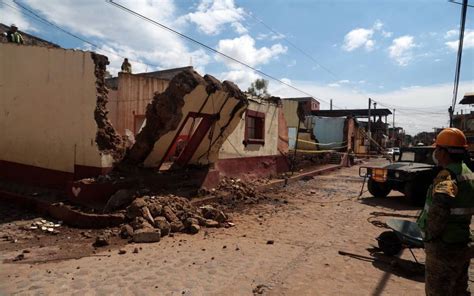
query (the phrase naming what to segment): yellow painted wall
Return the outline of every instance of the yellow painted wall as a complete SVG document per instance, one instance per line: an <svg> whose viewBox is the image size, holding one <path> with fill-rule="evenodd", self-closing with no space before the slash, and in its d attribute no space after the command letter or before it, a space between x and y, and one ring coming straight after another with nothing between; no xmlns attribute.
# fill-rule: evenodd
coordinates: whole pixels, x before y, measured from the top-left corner
<svg viewBox="0 0 474 296"><path fill-rule="evenodd" d="M114 127L115 129L118 123L117 120L118 96L118 90L114 89L108 89L108 102L106 106L108 111L109 111L108 116L108 118Z"/></svg>
<svg viewBox="0 0 474 296"><path fill-rule="evenodd" d="M94 110L96 106L96 78L94 74L94 63L89 52L30 46L20 46L2 43L0 47L0 159L7 161L67 172L74 172L74 164L98 167L106 167L111 165L111 157L107 155L101 156L95 142L97 128L94 118Z"/></svg>
<svg viewBox="0 0 474 296"><path fill-rule="evenodd" d="M146 107L153 97L155 92L162 93L167 87L170 81L166 80L120 72L118 78L118 85L117 96L108 98L110 99L109 104L113 104L117 105L114 109L115 114L111 117L115 119L114 126L117 131L121 134L125 134L125 129L132 131L134 130L134 115L145 115Z"/></svg>
<svg viewBox="0 0 474 296"><path fill-rule="evenodd" d="M223 144L219 152L219 159L223 159L244 157L269 156L280 155L278 148L278 116L279 108L274 104L265 101L261 102L257 102L249 99L250 104L247 109L250 110L265 113L265 141L264 145L254 144L248 144L246 147L243 143L245 134L245 113L240 119L237 126L233 132Z"/></svg>

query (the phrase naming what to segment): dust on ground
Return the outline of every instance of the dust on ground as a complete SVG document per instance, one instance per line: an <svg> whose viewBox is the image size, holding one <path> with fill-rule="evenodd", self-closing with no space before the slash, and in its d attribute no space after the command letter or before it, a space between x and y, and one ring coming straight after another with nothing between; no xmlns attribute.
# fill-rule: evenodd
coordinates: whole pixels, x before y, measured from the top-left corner
<svg viewBox="0 0 474 296"><path fill-rule="evenodd" d="M261 193L266 197L240 207L231 207L233 228L210 228L193 235L180 233L152 244L128 244L112 250L102 249L76 260L46 261L39 263L26 263L29 256L33 261L38 244L28 245L30 251L22 261L4 262L0 271L0 292L27 294L112 294L131 295L142 294L177 295L346 295L424 295L423 273L408 250L404 250L399 257L386 257L378 251L376 237L385 230L385 221L390 218L415 219L420 209L411 206L401 194L394 192L386 199L376 199L365 193L358 199L362 181L358 176L358 166L344 168L330 174L302 180L284 187ZM6 249L2 242L0 260L15 258L23 247ZM423 250L414 250L414 254L421 263L425 260ZM21 244L8 242L17 246Z"/></svg>

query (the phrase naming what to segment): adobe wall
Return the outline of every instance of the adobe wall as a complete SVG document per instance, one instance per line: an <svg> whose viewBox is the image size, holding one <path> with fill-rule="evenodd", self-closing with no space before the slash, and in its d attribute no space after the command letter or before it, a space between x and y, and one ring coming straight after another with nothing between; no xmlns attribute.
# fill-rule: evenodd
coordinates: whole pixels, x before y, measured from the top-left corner
<svg viewBox="0 0 474 296"><path fill-rule="evenodd" d="M112 166L112 157L106 154L101 154L96 143L97 124L94 118L98 98L96 68L90 52L31 46L20 46L12 44L0 44L0 143L0 160L2 164L13 163L69 173L73 173L75 165L99 168Z"/></svg>
<svg viewBox="0 0 474 296"><path fill-rule="evenodd" d="M162 93L167 87L170 81L161 79L126 73L118 73L118 88L115 92L114 96L109 97L109 102L108 106L115 129L121 134L125 134L125 128L133 132L135 127L135 115L145 115L146 111L146 107L151 101L155 92Z"/></svg>

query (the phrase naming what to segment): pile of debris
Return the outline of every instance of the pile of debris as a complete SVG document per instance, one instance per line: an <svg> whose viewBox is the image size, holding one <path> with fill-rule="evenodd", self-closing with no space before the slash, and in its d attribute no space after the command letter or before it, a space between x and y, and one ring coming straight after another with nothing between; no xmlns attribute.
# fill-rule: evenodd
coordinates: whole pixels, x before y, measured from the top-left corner
<svg viewBox="0 0 474 296"><path fill-rule="evenodd" d="M44 232L53 234L57 234L60 232L56 229L62 226L62 221L58 221L57 223L40 218L38 218L29 226L25 226L26 231L27 230L40 230Z"/></svg>
<svg viewBox="0 0 474 296"><path fill-rule="evenodd" d="M224 177L219 184L216 189L210 191L210 195L220 195L219 203L228 206L234 206L240 204L255 204L267 198L263 195L257 190L255 185L251 182L244 181L240 179L236 179L227 177Z"/></svg>
<svg viewBox="0 0 474 296"><path fill-rule="evenodd" d="M171 235L175 232L185 232L195 234L199 232L202 227L218 227L227 226L227 216L221 211L209 205L198 208L192 205L187 198L170 195L168 196L145 196L134 199L130 205L126 208L126 215L130 222L122 226L120 232L120 236L125 239L130 239L134 242L155 242L159 241L161 237Z"/></svg>

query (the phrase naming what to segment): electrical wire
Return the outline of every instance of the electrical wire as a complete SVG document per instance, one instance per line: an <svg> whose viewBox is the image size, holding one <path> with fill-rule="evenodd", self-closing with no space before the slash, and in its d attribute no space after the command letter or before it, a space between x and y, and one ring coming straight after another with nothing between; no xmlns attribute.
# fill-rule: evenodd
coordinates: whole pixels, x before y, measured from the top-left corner
<svg viewBox="0 0 474 296"><path fill-rule="evenodd" d="M108 53L125 59L125 57L115 52L101 48L96 44L75 34L70 32L55 24L45 19L30 9L14 0L13 0L13 4L14 3L28 13L26 15L39 21L45 24L53 27L60 31L87 44L100 51ZM158 68L160 68L159 66L145 63L141 62L142 61L133 60L129 58L130 61L147 66ZM2 3L10 8L20 12L22 11L4 1L1 1Z"/></svg>
<svg viewBox="0 0 474 296"><path fill-rule="evenodd" d="M334 77L334 78L339 80L339 79L336 74L331 71L331 70L324 66L319 62L312 56L302 49L297 46L287 38L286 39L285 35L277 31L268 25L259 18L255 16L252 12L244 12L248 15L254 19L269 30L275 34L279 36L283 36L283 40L291 46L297 50L311 60L318 66L327 72Z"/></svg>
<svg viewBox="0 0 474 296"><path fill-rule="evenodd" d="M173 33L206 49L250 69L259 74L297 91L311 97L316 98L316 96L298 88L277 78L243 62L218 50L195 39L177 31L159 22L149 18L141 14L122 5L117 3L112 0L104 0L109 4L121 9L128 13L133 15L154 25L162 28ZM328 101L318 98L321 101L330 104Z"/></svg>

